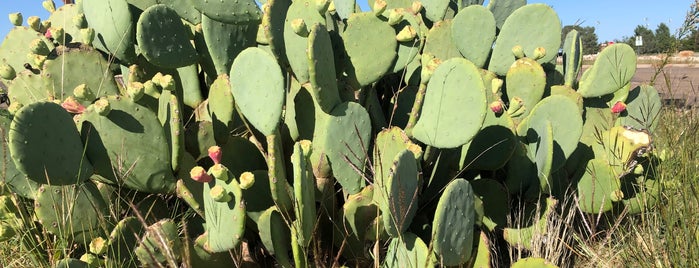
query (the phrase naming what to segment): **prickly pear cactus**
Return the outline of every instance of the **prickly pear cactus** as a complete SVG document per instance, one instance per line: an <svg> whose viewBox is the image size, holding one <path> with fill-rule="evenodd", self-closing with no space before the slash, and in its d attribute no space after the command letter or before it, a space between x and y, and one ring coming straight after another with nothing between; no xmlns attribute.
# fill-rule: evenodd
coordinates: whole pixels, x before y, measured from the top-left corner
<svg viewBox="0 0 699 268"><path fill-rule="evenodd" d="M583 54L580 34L572 30L561 45L561 21L551 6L516 1L382 0L371 1L363 13L361 2L334 0L226 0L85 0L56 7L52 0L41 3L51 15L47 20L15 13L8 17L14 26L0 45L0 82L7 86L8 108L0 110L0 241L21 235L38 245L24 245L38 266L97 267L183 266L222 267L255 265L293 267L324 266L391 267L482 266L510 264L496 242L503 239L515 248L529 250L537 235L547 228L549 215L562 210L558 205L575 198L582 213L612 215L646 212L662 195L657 166L662 162L652 141L663 105L657 91L649 86L632 87L630 81L636 70L636 55L628 45L618 43L603 50L594 64L580 76ZM512 266L550 266L541 259L522 259ZM527 214L521 225L508 222L509 218ZM527 209L537 205L544 210L534 214ZM51 241L52 251L38 241ZM560 64L556 51L564 51Z"/></svg>

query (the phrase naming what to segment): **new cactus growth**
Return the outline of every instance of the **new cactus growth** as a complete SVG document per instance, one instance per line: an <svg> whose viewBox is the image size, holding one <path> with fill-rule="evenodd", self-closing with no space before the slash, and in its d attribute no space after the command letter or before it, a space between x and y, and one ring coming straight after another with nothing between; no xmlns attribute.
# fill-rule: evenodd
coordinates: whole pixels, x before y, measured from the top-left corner
<svg viewBox="0 0 699 268"><path fill-rule="evenodd" d="M207 183L211 181L212 177L208 174L204 168L200 166L195 166L197 167L192 168L190 172L190 178L195 181L202 183Z"/></svg>

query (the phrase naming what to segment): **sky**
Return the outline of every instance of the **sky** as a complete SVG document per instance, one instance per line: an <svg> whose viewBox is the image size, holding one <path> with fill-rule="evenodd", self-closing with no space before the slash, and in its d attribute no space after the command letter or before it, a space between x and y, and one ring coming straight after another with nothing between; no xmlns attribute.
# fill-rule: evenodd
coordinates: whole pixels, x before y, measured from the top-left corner
<svg viewBox="0 0 699 268"><path fill-rule="evenodd" d="M531 0L527 3L544 3L554 7L562 21L563 26L576 24L595 27L600 42L611 41L633 35L633 31L637 25L643 25L654 31L659 23L666 23L674 34L683 21L686 13L694 0L639 1L635 0L589 0L585 1L563 0ZM41 7L42 0L0 0L0 36L4 37L12 27L6 14L17 12L21 12L26 20L29 16L40 16L42 20L47 18L49 13ZM361 6L366 7L365 0L358 0ZM63 5L60 1L54 0L59 5Z"/></svg>

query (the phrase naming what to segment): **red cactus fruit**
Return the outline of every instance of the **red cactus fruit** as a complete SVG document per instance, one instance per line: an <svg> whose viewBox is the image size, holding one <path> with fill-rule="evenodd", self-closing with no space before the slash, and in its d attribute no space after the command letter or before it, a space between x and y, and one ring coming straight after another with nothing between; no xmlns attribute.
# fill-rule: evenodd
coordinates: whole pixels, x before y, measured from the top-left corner
<svg viewBox="0 0 699 268"><path fill-rule="evenodd" d="M65 110L71 113L76 114L82 114L85 110L87 108L80 103L71 96L64 100L64 101L61 105Z"/></svg>
<svg viewBox="0 0 699 268"><path fill-rule="evenodd" d="M503 102L499 100L491 102L489 106L491 110L492 111L496 114L500 115L503 111Z"/></svg>
<svg viewBox="0 0 699 268"><path fill-rule="evenodd" d="M215 164L220 164L221 162L222 152L220 147L218 146L211 146L208 150L208 155L212 160L214 163Z"/></svg>
<svg viewBox="0 0 699 268"><path fill-rule="evenodd" d="M617 114L622 112L626 110L626 104L623 102L619 101L614 104L614 105L611 109L612 112Z"/></svg>

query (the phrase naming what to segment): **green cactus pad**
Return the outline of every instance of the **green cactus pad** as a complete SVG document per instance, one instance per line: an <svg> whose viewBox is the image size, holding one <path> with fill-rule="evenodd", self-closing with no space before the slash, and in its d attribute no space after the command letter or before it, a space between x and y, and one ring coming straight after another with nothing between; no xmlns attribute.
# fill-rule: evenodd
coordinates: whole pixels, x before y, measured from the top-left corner
<svg viewBox="0 0 699 268"><path fill-rule="evenodd" d="M165 5L160 4L149 7L145 10L138 19L136 30L136 36L140 51L147 60L151 63L158 66L168 68L176 68L191 65L197 61L197 53L190 41L188 36L190 31L186 26L182 24L181 19L175 11Z"/></svg>
<svg viewBox="0 0 699 268"><path fill-rule="evenodd" d="M227 75L223 74L218 77L211 85L209 89L208 108L212 122L214 131L214 137L217 144L223 144L227 142L230 136L230 132L232 131L235 109L235 104L231 90L230 82Z"/></svg>
<svg viewBox="0 0 699 268"><path fill-rule="evenodd" d="M415 155L410 151L405 149L392 160L393 163L389 171L389 175L383 182L376 182L379 186L374 197L377 201L382 212L382 216L386 232L394 238L399 237L406 231L416 213L418 205L419 174Z"/></svg>
<svg viewBox="0 0 699 268"><path fill-rule="evenodd" d="M486 105L485 87L477 67L466 59L455 58L442 63L435 71L428 85L420 118L418 120L413 131L414 137L422 142L438 148L454 148L467 143L476 135L483 123L486 111Z"/></svg>
<svg viewBox="0 0 699 268"><path fill-rule="evenodd" d="M426 18L432 21L436 22L444 19L448 9L451 1L447 0L422 0L421 2L423 6L425 13Z"/></svg>
<svg viewBox="0 0 699 268"><path fill-rule="evenodd" d="M26 70L19 73L8 88L8 97L12 103L18 103L24 105L32 104L32 103L52 100L56 98L55 93L51 85L51 81L40 75L36 74L29 70Z"/></svg>
<svg viewBox="0 0 699 268"><path fill-rule="evenodd" d="M467 261L470 257L472 253L475 218L474 202L475 198L473 191L468 181L461 179L455 179L447 185L438 203L432 226L432 241L438 263L445 266L454 266L459 265Z"/></svg>
<svg viewBox="0 0 699 268"><path fill-rule="evenodd" d="M563 46L563 70L565 82L565 85L569 87L573 87L577 82L578 77L582 66L582 62L584 53L583 48L581 37L577 30L573 29L566 36Z"/></svg>
<svg viewBox="0 0 699 268"><path fill-rule="evenodd" d="M94 183L90 182L85 182L87 183L62 186L56 186L42 185L37 192L36 199L34 204L36 217L45 229L49 232L79 244L88 245L94 237L103 236L105 232L104 228L108 227L109 209Z"/></svg>
<svg viewBox="0 0 699 268"><path fill-rule="evenodd" d="M551 213L553 213L558 201L552 198L545 198L545 205L543 200L542 200L536 204L538 206L530 222L520 222L520 228L505 228L503 232L504 239L513 247L522 247L526 249L531 250L533 246L533 239L537 236L544 236L549 233L548 230L548 224Z"/></svg>
<svg viewBox="0 0 699 268"><path fill-rule="evenodd" d="M90 267L87 263L75 258L65 258L57 262L55 268L88 268Z"/></svg>
<svg viewBox="0 0 699 268"><path fill-rule="evenodd" d="M23 107L15 114L9 132L9 148L16 167L30 179L40 184L65 185L83 182L93 174L93 168L91 164L83 154L83 144L79 138L79 134L69 113L59 105L52 102L37 102Z"/></svg>
<svg viewBox="0 0 699 268"><path fill-rule="evenodd" d="M543 258L533 257L526 257L528 258L523 258L518 260L514 263L512 264L511 268L558 268L558 266L552 264L547 261Z"/></svg>
<svg viewBox="0 0 699 268"><path fill-rule="evenodd" d="M261 14L260 10L254 1L250 0L222 0L218 1L198 0L190 0L189 2L206 16L218 21L231 24L239 24L258 23L261 19Z"/></svg>
<svg viewBox="0 0 699 268"><path fill-rule="evenodd" d="M325 113L330 113L334 107L341 102L337 83L332 43L327 29L321 24L316 24L311 29L308 39L309 78L312 86L310 91L314 97L315 101Z"/></svg>
<svg viewBox="0 0 699 268"><path fill-rule="evenodd" d="M525 55L532 58L535 50L540 47L544 48L546 52L545 56L536 61L540 63L548 62L555 58L561 42L561 23L559 17L552 8L544 4L530 4L516 10L510 15L502 26L497 37L489 64L489 70L494 72L499 75L505 75L512 64L516 59L512 52L513 47L518 45L522 47ZM500 20L496 14L496 21Z"/></svg>
<svg viewBox="0 0 699 268"><path fill-rule="evenodd" d="M275 56L279 61L281 65L287 65L288 61L286 53L286 43L284 35L285 27L285 23L287 12L292 2L291 0L267 0L267 7L269 9L262 11L266 14L263 15L261 24L263 27L264 34L269 43L269 46Z"/></svg>
<svg viewBox="0 0 699 268"><path fill-rule="evenodd" d="M593 159L588 162L584 173L577 185L578 199L580 210L587 213L600 213L608 211L613 208L613 203L610 195L615 191L620 191L620 182L614 169L610 166L606 159L601 158L599 159Z"/></svg>
<svg viewBox="0 0 699 268"><path fill-rule="evenodd" d="M29 62L27 56L31 51L30 43L35 40L38 39L42 40L50 50L54 50L54 45L40 33L37 32L27 27L13 27L5 37L4 40L0 46L0 62L8 64L19 74L21 70L25 70L24 64Z"/></svg>
<svg viewBox="0 0 699 268"><path fill-rule="evenodd" d="M506 92L512 106L513 99L516 97L521 99L524 110L519 117L524 117L529 114L532 109L541 99L544 94L546 86L546 75L543 68L537 62L530 58L524 58L516 60L507 72L506 81Z"/></svg>
<svg viewBox="0 0 699 268"><path fill-rule="evenodd" d="M230 250L236 247L241 241L245 228L246 215L245 214L245 205L243 199L243 194L235 178L227 184L219 180L213 180L203 186L204 196L204 208L206 220L206 231L209 235L205 248L211 252L222 252ZM218 185L222 186L226 191L232 194L234 198L227 202L216 202L209 193L213 187Z"/></svg>
<svg viewBox="0 0 699 268"><path fill-rule="evenodd" d="M507 18L516 10L526 5L528 1L524 0L490 0L487 8L493 13L496 20L496 24L498 29L502 28Z"/></svg>
<svg viewBox="0 0 699 268"><path fill-rule="evenodd" d="M407 10L397 10L396 12L403 15L402 21L393 26L397 33L409 26L416 32L416 37L412 40L404 42L398 42L397 56L392 68L392 72L396 73L401 71L417 59L419 61L419 53L424 44L426 31L422 31L424 26L421 18Z"/></svg>
<svg viewBox="0 0 699 268"><path fill-rule="evenodd" d="M55 40L59 42L59 43L66 44L73 42L78 42L82 41L80 32L80 28L75 24L73 18L79 15L83 14L82 8L76 4L67 4L62 6L52 13L47 20L51 22L51 28L59 27L63 28L65 32L65 40Z"/></svg>
<svg viewBox="0 0 699 268"><path fill-rule="evenodd" d="M250 141L242 137L233 136L224 144L220 146L223 153L221 163L225 165L234 176L237 177L244 172L255 170L263 170L267 169L266 161L264 157L257 147ZM239 157L242 155L246 157Z"/></svg>
<svg viewBox="0 0 699 268"><path fill-rule="evenodd" d="M382 267L392 268L407 267L431 267L438 263L428 246L415 234L408 232L403 234L402 234L400 238L392 238L388 248L385 260Z"/></svg>
<svg viewBox="0 0 699 268"><path fill-rule="evenodd" d="M92 90L97 98L105 96L118 94L119 90L110 70L110 63L97 51L93 49L73 49L62 54L54 59L46 61L42 75L44 77L52 82L53 90L57 99L64 99L69 96L73 96L73 89L80 85L84 84ZM83 105L88 106L93 100L84 100ZM70 69L65 67L70 65Z"/></svg>
<svg viewBox="0 0 699 268"><path fill-rule="evenodd" d="M200 11L196 9L194 5L191 4L191 0L169 0L165 1L158 1L161 3L166 5L177 12L177 13L181 18L194 25L201 23L202 17L203 17Z"/></svg>
<svg viewBox="0 0 699 268"><path fill-rule="evenodd" d="M452 22L451 28L452 32L452 37L456 46L461 54L467 59L471 61L477 66L481 68L485 65L490 54L493 42L495 39L496 30L495 19L493 15L488 9L483 6L477 5L474 5L461 9Z"/></svg>
<svg viewBox="0 0 699 268"><path fill-rule="evenodd" d="M115 58L119 59L122 63L133 63L136 57L135 44L135 29L128 3L124 0L110 0L106 1L98 0L88 0L83 2L83 7L84 13L90 27L95 30L95 38L93 45L104 52L112 54Z"/></svg>
<svg viewBox="0 0 699 268"><path fill-rule="evenodd" d="M176 195L183 200L196 212L203 217L204 215L203 184L195 181L191 179L190 172L197 164L193 157L188 153L184 153L182 164L176 176L178 179L176 186Z"/></svg>
<svg viewBox="0 0 699 268"><path fill-rule="evenodd" d="M309 81L308 52L308 42L307 38L296 34L291 25L292 20L302 19L308 27L317 24L325 24L325 19L315 8L315 1L305 0L300 1L293 1L287 10L283 36L286 56L290 66L298 82L302 84Z"/></svg>
<svg viewBox="0 0 699 268"><path fill-rule="evenodd" d="M159 119L166 134L167 142L170 148L171 162L171 167L173 171L178 171L180 161L181 163L184 152L184 131L180 106L176 96L168 91L165 90L161 95L159 101Z"/></svg>
<svg viewBox="0 0 699 268"><path fill-rule="evenodd" d="M611 93L621 88L630 82L636 70L636 55L634 50L629 45L620 43L611 45L600 52L594 64L585 73L579 82L578 92L584 97L597 97Z"/></svg>
<svg viewBox="0 0 699 268"><path fill-rule="evenodd" d="M347 199L343 205L342 213L351 233L356 235L357 238L365 238L368 232L367 228L370 226L372 221L377 218L378 212L378 208L373 200L375 189L373 185L368 185L359 192L348 196Z"/></svg>
<svg viewBox="0 0 699 268"><path fill-rule="evenodd" d="M371 128L371 124L369 116L365 109L359 104L352 102L347 102L339 104L335 107L323 126L317 127L317 131L314 134L313 152L315 153L327 155L333 173L335 177L342 186L344 191L349 194L358 193L365 184L363 177L354 167L358 168L360 171L364 169L364 165L370 139Z"/></svg>
<svg viewBox="0 0 699 268"><path fill-rule="evenodd" d="M255 41L257 32L257 24L252 24L248 23L242 24L228 24L220 22L203 15L202 18L202 30L208 52L212 60L218 75L230 73L231 65L238 54L246 48L256 45Z"/></svg>
<svg viewBox="0 0 699 268"><path fill-rule="evenodd" d="M487 229L492 231L497 227L501 227L506 225L510 211L507 191L504 186L494 179L485 179L481 178L470 182L476 196L482 200L484 213L482 223Z"/></svg>
<svg viewBox="0 0 699 268"><path fill-rule="evenodd" d="M275 207L271 207L261 214L258 223L259 235L267 251L274 255L278 263L286 267L292 267L287 255L291 244L290 237L291 237L289 228L284 221L280 212Z"/></svg>
<svg viewBox="0 0 699 268"><path fill-rule="evenodd" d="M123 219L118 222L109 235L107 252L105 254L110 260L110 262L118 267L137 267L133 252L137 245L138 246L141 235L145 232L145 227L136 216L131 216Z"/></svg>
<svg viewBox="0 0 699 268"><path fill-rule="evenodd" d="M95 165L95 172L103 176L111 182L122 183L130 188L141 191L155 193L169 193L174 191L176 179L171 168L171 155L165 131L156 115L146 107L137 104L127 99L109 98L111 112L106 116L99 115L90 105L81 118L83 140L87 145L86 153L88 157ZM129 144L138 144L138 146L126 146Z"/></svg>
<svg viewBox="0 0 699 268"><path fill-rule="evenodd" d="M278 128L281 117L285 95L284 79L280 67L273 56L259 48L248 48L239 54L234 61L232 67L230 75L232 93L241 112L250 122L254 127L265 135L272 135Z"/></svg>
<svg viewBox="0 0 699 268"><path fill-rule="evenodd" d="M542 125L546 121L550 121L553 128L554 150L552 170L556 170L564 165L566 160L573 152L576 148L582 134L583 128L583 120L576 103L571 99L563 95L552 95L542 100L534 107L529 116L518 126L517 131L518 135L525 138L526 143L533 144L538 138L536 134L531 133L532 129L545 129Z"/></svg>
<svg viewBox="0 0 699 268"><path fill-rule="evenodd" d="M347 21L347 27L343 34L344 45L351 64L348 68L348 75L356 80L361 86L368 85L378 80L384 75L389 72L393 64L397 54L397 42L395 37L396 33L390 25L379 18L372 12L352 14ZM367 53L367 51L380 51L383 53Z"/></svg>
<svg viewBox="0 0 699 268"><path fill-rule="evenodd" d="M294 192L294 208L296 219L295 224L298 224L297 228L298 232L297 241L303 247L309 247L315 227L316 219L315 190L315 179L310 169L309 156L304 153L302 149L301 144L297 142L294 146L293 153L291 157L291 161L293 166L293 176L294 182L293 186Z"/></svg>
<svg viewBox="0 0 699 268"><path fill-rule="evenodd" d="M511 117L506 113L501 114L499 117L491 111L487 111L483 125L480 131L475 135L471 141L462 147L460 164L461 168L481 170L495 170L504 166L513 154L516 141L514 130L514 123Z"/></svg>
<svg viewBox="0 0 699 268"><path fill-rule="evenodd" d="M268 174L266 170L257 170L252 172L255 178L255 182L250 188L242 190L245 201L246 215L251 221L257 224L260 216L263 213L269 208L275 205L271 195ZM247 225L253 228L258 228L254 225Z"/></svg>
<svg viewBox="0 0 699 268"><path fill-rule="evenodd" d="M35 195L40 185L36 182L27 178L28 177L17 169L10 153L9 146L9 135L12 117L7 110L0 110L0 142L3 142L0 146L0 169L3 173L3 179L0 179L0 184L4 184L8 186L11 191L23 197L30 199L35 199Z"/></svg>
<svg viewBox="0 0 699 268"><path fill-rule="evenodd" d="M164 219L147 227L139 245L133 250L142 267L153 267L165 263L174 263L180 259L183 245L180 239L177 224L171 219Z"/></svg>
<svg viewBox="0 0 699 268"><path fill-rule="evenodd" d="M462 56L454 41L454 37L452 35L452 30L453 20L445 20L443 21L437 21L427 33L423 55L428 54L432 55L443 62L453 58L462 58ZM426 63L422 62L424 66Z"/></svg>
<svg viewBox="0 0 699 268"><path fill-rule="evenodd" d="M630 126L639 129L646 129L652 132L657 126L659 122L659 117L662 106L662 102L658 93L654 87L647 85L642 85L629 91L629 95L626 99L627 105L626 112L621 114L622 116L617 119L619 125Z"/></svg>

